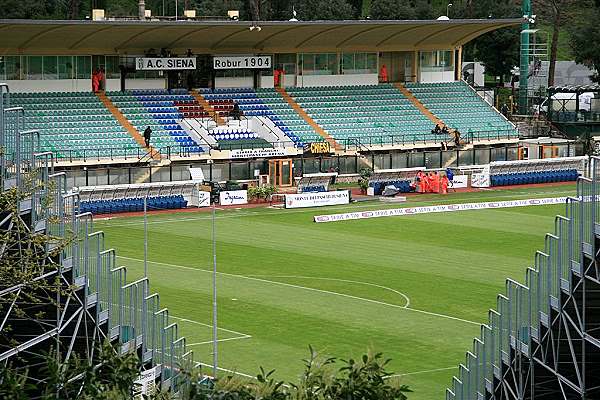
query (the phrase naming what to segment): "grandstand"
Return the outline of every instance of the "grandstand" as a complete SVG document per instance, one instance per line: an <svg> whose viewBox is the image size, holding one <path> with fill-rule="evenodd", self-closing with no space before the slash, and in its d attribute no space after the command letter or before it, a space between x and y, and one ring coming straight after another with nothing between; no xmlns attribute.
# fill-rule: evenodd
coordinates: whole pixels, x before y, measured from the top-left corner
<svg viewBox="0 0 600 400"><path fill-rule="evenodd" d="M316 122L321 126L337 141L343 143L349 143L355 140L366 145L380 144L400 144L420 142L440 142L440 137L430 133L433 123L400 92L391 85L384 84L375 86L354 86L323 88L297 88L287 90Z"/></svg>
<svg viewBox="0 0 600 400"><path fill-rule="evenodd" d="M0 229L7 239L32 241L34 247L26 249L14 243L0 247L0 256L15 259L18 264L29 256L22 252L37 250L46 255L38 266L27 265L39 273L31 278L37 282L34 286L39 292L39 281L46 281L53 287L60 283L56 293L42 292L40 304L31 301L31 294L21 292L34 282L15 282L12 286L0 286L0 296L6 313L0 326L0 363L10 363L18 370L27 371L32 383L29 394L33 399L46 383L39 380L38 371L44 367L44 360L51 348L59 353L62 360L67 361L76 356L92 365L97 361L96 348L106 339L121 353L132 351L139 356L143 371L151 371L149 384L177 393L185 382L180 367L192 361L192 354L186 350L185 339L178 336L177 325L170 321L168 310L161 307L158 294L151 294L147 278L132 280L127 278L127 269L116 264L116 250L106 248L103 232L94 230L93 217L85 209L78 193L66 190L66 173L54 173L51 153L40 151L39 137L52 143L53 131L38 135L38 130L25 130L20 122L24 109L12 106L13 97L5 84L0 84L0 148L4 149L1 160L0 189L4 191L22 191L14 196L20 201L3 209ZM46 97L16 96L19 104L43 107L45 114L67 112L69 117L75 117L77 110L90 110L92 116L106 116L92 95ZM41 246L36 238L44 234L67 241L63 245L52 239ZM67 240L69 235L74 235L73 240Z"/></svg>
<svg viewBox="0 0 600 400"><path fill-rule="evenodd" d="M143 132L148 125L153 131L151 145L157 148L162 153L170 153L187 155L199 153L204 151L200 144L193 140L180 125L177 121L183 118L184 114L179 110L179 102L194 102L193 96L183 91L178 91L171 93L159 90L139 90L128 92L107 92L108 97L135 128L139 132Z"/></svg>
<svg viewBox="0 0 600 400"><path fill-rule="evenodd" d="M463 81L455 82L429 83L407 83L406 86L419 101L448 126L472 137L472 141L517 137L519 137L514 125L510 122L496 110L491 107Z"/></svg>
<svg viewBox="0 0 600 400"><path fill-rule="evenodd" d="M57 159L98 158L108 158L134 156L140 151L139 146L135 141L115 119L94 94L82 92L44 92L40 93L14 93L11 100L13 105L22 107L27 110L26 119L26 128L40 131L40 146L42 151L52 151Z"/></svg>

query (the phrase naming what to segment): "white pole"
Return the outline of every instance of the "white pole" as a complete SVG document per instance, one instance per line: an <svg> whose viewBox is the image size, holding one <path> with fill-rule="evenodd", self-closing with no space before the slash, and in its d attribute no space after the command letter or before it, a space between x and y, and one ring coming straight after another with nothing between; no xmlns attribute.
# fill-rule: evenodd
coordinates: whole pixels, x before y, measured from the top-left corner
<svg viewBox="0 0 600 400"><path fill-rule="evenodd" d="M217 274L216 251L216 210L214 202L212 208L212 229L213 251L213 375L215 379L217 375L218 363L218 344L217 311Z"/></svg>
<svg viewBox="0 0 600 400"><path fill-rule="evenodd" d="M177 22L178 16L178 0L175 0L175 19Z"/></svg>
<svg viewBox="0 0 600 400"><path fill-rule="evenodd" d="M148 276L148 271L147 264L148 254L147 256L148 250L148 241L147 220L147 196L145 196L144 199L144 277L147 278Z"/></svg>

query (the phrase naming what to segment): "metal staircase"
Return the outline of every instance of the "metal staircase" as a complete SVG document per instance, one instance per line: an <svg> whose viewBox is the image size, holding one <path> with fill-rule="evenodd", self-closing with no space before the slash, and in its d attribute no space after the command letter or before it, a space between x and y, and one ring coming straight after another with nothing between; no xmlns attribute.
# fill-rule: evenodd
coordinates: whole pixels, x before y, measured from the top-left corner
<svg viewBox="0 0 600 400"><path fill-rule="evenodd" d="M39 137L36 131L24 131L24 109L10 107L10 94L8 86L1 84L0 89L0 168L0 190L14 192L15 204L4 206L0 211L0 234L18 236L27 246L9 246L8 241L0 244L0 257L10 257L16 264L30 253L42 254L39 265L32 266L34 273L27 282L18 282L13 285L0 285L0 367L10 363L14 368L28 370L28 377L35 377L51 348L65 361L75 355L94 364L99 344L108 339L118 352L132 351L138 355L142 364L141 374L151 370L153 379L149 386L162 388L176 394L185 383L180 367L193 361L192 353L186 350L185 339L178 336L177 325L169 321L168 310L160 308L159 296L150 292L148 278L128 281L126 268L117 265L115 250L105 247L104 232L94 230L92 216L88 213L79 213L79 194L67 191L65 173L54 173L52 153L38 153ZM47 282L43 287L53 285L56 289L51 296L36 288L35 282ZM41 235L51 239L41 242L35 239ZM32 292L41 301L31 302ZM36 380L36 385L44 385Z"/></svg>
<svg viewBox="0 0 600 400"><path fill-rule="evenodd" d="M577 195L567 200L565 216L556 216L554 233L546 235L544 250L536 252L534 265L527 269L525 284L507 280L505 293L498 296L496 310L490 310L488 324L482 326L480 337L475 339L472 346L446 394L446 399L480 400L575 399L600 399L600 165L600 158L591 158L589 177L580 177L577 183Z"/></svg>

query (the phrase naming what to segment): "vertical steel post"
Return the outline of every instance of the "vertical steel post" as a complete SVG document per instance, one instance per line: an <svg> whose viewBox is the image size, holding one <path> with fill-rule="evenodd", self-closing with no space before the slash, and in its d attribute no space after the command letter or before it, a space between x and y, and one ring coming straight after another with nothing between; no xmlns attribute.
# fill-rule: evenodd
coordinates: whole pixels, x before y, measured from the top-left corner
<svg viewBox="0 0 600 400"><path fill-rule="evenodd" d="M148 241L147 220L147 194L144 198L144 277L148 279Z"/></svg>
<svg viewBox="0 0 600 400"><path fill-rule="evenodd" d="M212 211L212 230L213 252L213 375L215 379L217 375L218 365L218 334L217 321L218 323L217 314L217 279L216 244L216 210L215 205L213 202Z"/></svg>

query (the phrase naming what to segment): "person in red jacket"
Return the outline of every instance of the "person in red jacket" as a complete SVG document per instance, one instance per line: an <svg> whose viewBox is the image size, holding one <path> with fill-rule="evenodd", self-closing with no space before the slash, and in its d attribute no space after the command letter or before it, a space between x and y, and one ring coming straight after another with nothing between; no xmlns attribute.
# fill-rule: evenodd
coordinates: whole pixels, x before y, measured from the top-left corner
<svg viewBox="0 0 600 400"><path fill-rule="evenodd" d="M416 177L417 183L416 187L416 191L419 193L425 193L425 175L422 171L418 171Z"/></svg>
<svg viewBox="0 0 600 400"><path fill-rule="evenodd" d="M446 194L448 193L448 189L449 181L447 176L445 175L443 175L440 182L440 193L442 194Z"/></svg>
<svg viewBox="0 0 600 400"><path fill-rule="evenodd" d="M440 177L435 170L432 174L431 181L431 189L432 193L439 193L440 187Z"/></svg>
<svg viewBox="0 0 600 400"><path fill-rule="evenodd" d="M92 73L92 89L94 93L98 92L99 88L99 74L97 70L95 68Z"/></svg>
<svg viewBox="0 0 600 400"><path fill-rule="evenodd" d="M383 64L380 69L380 76L381 82L388 82L388 75L387 68L385 64Z"/></svg>

